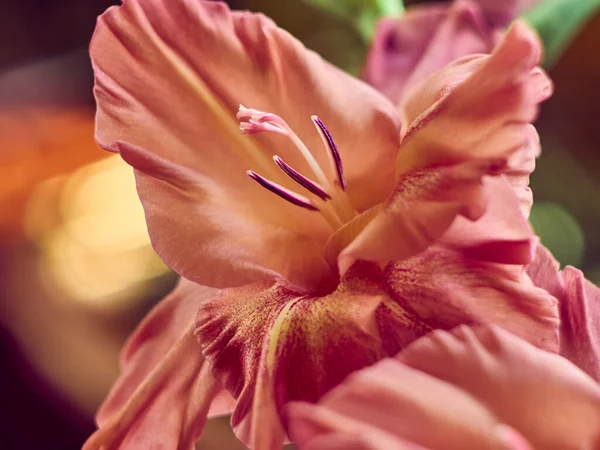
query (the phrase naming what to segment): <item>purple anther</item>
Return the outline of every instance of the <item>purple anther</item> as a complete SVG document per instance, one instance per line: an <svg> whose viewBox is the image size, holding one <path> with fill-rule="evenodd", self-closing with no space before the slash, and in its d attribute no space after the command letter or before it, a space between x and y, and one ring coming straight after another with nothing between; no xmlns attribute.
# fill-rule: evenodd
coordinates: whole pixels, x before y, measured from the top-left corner
<svg viewBox="0 0 600 450"><path fill-rule="evenodd" d="M343 172L342 160L336 145L331 135L326 127L322 121L316 116L310 116L314 124L315 124L324 143L329 150L333 162L336 170L339 184L342 190L346 190L346 184Z"/></svg>
<svg viewBox="0 0 600 450"><path fill-rule="evenodd" d="M275 163L279 166L281 170L293 180L300 185L310 192L318 196L323 200L328 200L332 198L320 185L304 176L294 169L280 158L279 156L274 156L273 159Z"/></svg>
<svg viewBox="0 0 600 450"><path fill-rule="evenodd" d="M264 188L293 204L313 211L318 211L319 209L307 198L285 188L261 176L252 170L247 171L248 176L254 180Z"/></svg>

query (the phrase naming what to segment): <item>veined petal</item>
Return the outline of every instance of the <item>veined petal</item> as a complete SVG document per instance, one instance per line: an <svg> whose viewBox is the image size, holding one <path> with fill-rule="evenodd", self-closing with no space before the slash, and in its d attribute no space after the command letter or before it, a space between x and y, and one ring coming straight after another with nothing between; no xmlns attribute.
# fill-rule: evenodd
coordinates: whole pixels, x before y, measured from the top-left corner
<svg viewBox="0 0 600 450"><path fill-rule="evenodd" d="M204 287L183 279L175 291L158 305L144 320L129 340L122 354L123 372L99 411L97 418L99 429L85 444L84 449L146 449L158 446L165 448L192 449L202 432L207 415L227 414L233 408L233 400L227 392L223 391L210 373L193 333L194 318L200 304L219 293L215 289Z"/></svg>
<svg viewBox="0 0 600 450"><path fill-rule="evenodd" d="M528 138L523 148L518 150L509 157L508 164L508 169L503 173L513 188L519 200L524 217L528 219L533 203L533 195L532 191L529 187L529 176L534 171L536 164L536 158L538 158L541 152L540 141L537 131L533 125L529 125L528 130Z"/></svg>
<svg viewBox="0 0 600 450"><path fill-rule="evenodd" d="M415 255L442 237L460 214L472 221L479 220L486 212L489 217L492 210L487 203L499 203L500 199L492 196L494 181L484 175L497 173L503 165L502 161L490 160L488 161L471 161L453 166L427 168L407 174L400 179L392 196L373 214L362 228L356 228L354 237L339 255L338 260L341 273L355 261L359 259L386 263L391 260L399 260ZM527 240L531 237L531 231L526 221L521 218L520 223L513 223L521 217L517 213L517 219L507 217L506 221L510 220L519 238ZM329 258L331 258L333 238L330 238L327 248ZM518 211L518 205L509 187L508 202L513 198ZM476 244L472 241L460 243L465 247ZM479 238L493 240L491 233ZM452 235L448 235L448 241L452 240ZM342 234L348 230L337 231Z"/></svg>
<svg viewBox="0 0 600 450"><path fill-rule="evenodd" d="M561 305L562 325L561 353L596 379L600 381L600 288L586 279L581 271L568 265L563 272L567 297Z"/></svg>
<svg viewBox="0 0 600 450"><path fill-rule="evenodd" d="M349 194L358 209L369 206L373 198L382 200L394 183L390 163L397 153L399 123L393 105L373 89L330 65L263 16L244 12L230 12L224 2L171 0L126 0L122 6L110 8L99 20L91 46L96 78L98 140L103 147L110 147L117 139L142 148L203 174L236 193L261 190L246 179L245 170L250 169L291 187L291 182L279 173L271 158L276 153L301 172L309 172L304 160L284 137L265 134L249 137L240 135L235 115L240 104L276 114L284 118L311 150L323 168L328 166L327 155L310 119L314 113L325 122L335 138L344 161ZM364 183L375 172L381 180L368 186ZM290 223L296 221L292 212Z"/></svg>
<svg viewBox="0 0 600 450"><path fill-rule="evenodd" d="M404 443L400 448L427 448L433 450L468 449L507 449L496 431L499 423L490 411L461 389L391 359L387 359L350 376L339 386L323 397L317 406L299 403L289 405L290 436L298 443L301 450L309 448L321 448L314 441L326 442L326 436L333 434L359 438L374 435L388 436L387 441ZM371 448L379 450L398 448L373 445L358 448Z"/></svg>
<svg viewBox="0 0 600 450"><path fill-rule="evenodd" d="M436 331L408 346L399 356L401 362L451 384L469 393L490 409L498 419L516 429L532 443L533 448L546 449L569 449L596 448L600 434L600 386L568 361L560 356L539 350L522 340L499 328L470 328L462 326L450 332Z"/></svg>
<svg viewBox="0 0 600 450"><path fill-rule="evenodd" d="M564 281L560 273L560 265L547 248L541 244L536 247L535 256L531 263L525 267L526 272L536 286L544 289L556 298L560 299L564 292Z"/></svg>
<svg viewBox="0 0 600 450"><path fill-rule="evenodd" d="M484 15L476 2L468 0L457 0L450 5L426 4L410 7L400 18L385 18L378 22L375 38L369 50L362 78L382 92L396 104L400 104L407 92L418 83L446 65L463 56L491 52L495 44L498 30L488 25Z"/></svg>
<svg viewBox="0 0 600 450"><path fill-rule="evenodd" d="M142 149L119 142L119 150L123 158L136 168L137 189L143 204L150 231L153 247L166 263L179 273L194 281L201 281L215 287L231 287L279 275L304 288L319 292L333 289L338 280L337 274L324 259L323 252L326 235L306 234L269 221L256 215L257 211L254 204L244 196L228 197L226 190L207 177ZM273 199L264 201L272 204Z"/></svg>
<svg viewBox="0 0 600 450"><path fill-rule="evenodd" d="M403 104L403 138L397 161L397 188L372 219L340 254L338 260L341 272L355 260L363 259L385 263L390 260L399 260L418 253L439 239L449 244L467 248L480 259L504 263L523 264L531 261L535 242L523 211L528 212L522 181L511 179L514 189L502 178L504 173L510 176L527 176L532 169L529 155L536 152L530 122L535 118L538 103L551 94L551 83L540 69L533 69L539 60L540 44L524 23L517 23L507 34L505 39L490 57L470 56L448 66L414 89ZM517 151L526 154L525 158L515 158Z"/></svg>
<svg viewBox="0 0 600 450"><path fill-rule="evenodd" d="M558 300L542 289L535 287L526 274L522 273L520 267L488 263L468 258L461 252L433 245L427 250L409 259L389 264L385 272L391 296L401 306L416 313L422 320L433 328L449 329L461 324L496 324L546 350L559 352L559 333Z"/></svg>
<svg viewBox="0 0 600 450"><path fill-rule="evenodd" d="M464 215L458 216L449 228L440 239L440 243L460 250L473 259L506 264L527 264L532 260L534 251L538 241L526 218L523 203L515 193L515 187L503 176L487 177L482 184L487 201L483 215L475 221L469 220Z"/></svg>
<svg viewBox="0 0 600 450"><path fill-rule="evenodd" d="M441 70L412 90L401 107L403 122L403 140L397 161L397 177L410 171L433 164L451 164L469 159L506 158L527 143L530 136L529 125L536 117L539 103L552 95L552 85L547 76L536 66L539 62L541 49L539 41L530 28L522 22L518 22L507 31L504 39L490 56L471 56L463 58Z"/></svg>
<svg viewBox="0 0 600 450"><path fill-rule="evenodd" d="M536 286L544 289L560 300L561 332L561 354L570 360L594 378L600 382L600 289L587 280L581 271L569 266L560 272L558 263L547 249L541 245L537 248L535 260L525 268L527 272Z"/></svg>
<svg viewBox="0 0 600 450"><path fill-rule="evenodd" d="M342 280L336 291L324 297L316 297L291 286L282 280L269 282L265 281L242 287L224 290L221 295L202 305L198 316L196 333L215 376L238 400L231 423L239 437L252 448L269 449L279 448L284 437L279 418L282 406L289 401L299 400L313 402L344 379L351 372L371 364L387 355L379 335L377 310L382 304L390 303L380 270L377 266L358 262ZM418 337L407 323L402 347Z"/></svg>

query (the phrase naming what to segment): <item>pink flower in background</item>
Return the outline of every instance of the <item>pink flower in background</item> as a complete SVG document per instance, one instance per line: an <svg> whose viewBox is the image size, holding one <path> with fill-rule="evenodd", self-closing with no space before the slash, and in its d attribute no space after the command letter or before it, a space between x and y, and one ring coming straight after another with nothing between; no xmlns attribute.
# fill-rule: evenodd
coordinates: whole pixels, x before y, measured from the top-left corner
<svg viewBox="0 0 600 450"><path fill-rule="evenodd" d="M287 422L291 437L301 449L320 450L346 449L351 450L425 449L434 450L471 449L511 449L515 450L552 449L597 449L600 444L600 385L563 357L542 351L498 328L471 328L462 326L449 332L436 331L412 343L393 359L386 359L349 377L339 386L322 398L317 405L293 403L288 406Z"/></svg>
<svg viewBox="0 0 600 450"><path fill-rule="evenodd" d="M411 7L399 18L386 18L379 21L374 39L370 48L362 75L363 79L383 93L396 104L400 103L411 87L459 57L480 53L490 53L501 38L506 25L519 14L535 4L537 0L456 0L449 4L439 3L419 5Z"/></svg>
<svg viewBox="0 0 600 450"><path fill-rule="evenodd" d="M229 11L223 3L195 0L128 0L120 7L112 7L100 19L90 48L96 76L97 140L104 149L119 153L133 168L155 250L183 278L177 289L151 312L130 340L123 354L123 373L97 416L100 427L85 448L191 448L201 433L207 415L233 411L232 424L239 437L253 449L279 448L286 437L279 417L288 401L316 401L351 373L395 353L433 328L451 328L462 323L495 323L546 350L559 352L557 300L543 289L535 287L522 268L531 261L536 241L525 218L532 201L527 183L539 145L532 123L540 103L552 93L552 83L538 67L541 44L522 22L513 26L491 56L470 56L456 61L412 88L398 114L396 106L366 84L334 68L261 15Z"/></svg>

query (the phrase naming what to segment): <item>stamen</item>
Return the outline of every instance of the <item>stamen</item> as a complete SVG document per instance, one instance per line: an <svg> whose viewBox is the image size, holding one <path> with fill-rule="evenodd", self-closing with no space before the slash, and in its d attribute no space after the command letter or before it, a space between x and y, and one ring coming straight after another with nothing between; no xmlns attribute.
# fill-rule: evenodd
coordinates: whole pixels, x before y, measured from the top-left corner
<svg viewBox="0 0 600 450"><path fill-rule="evenodd" d="M248 176L254 180L264 188L293 204L313 211L317 211L320 209L315 206L311 200L305 197L287 189L282 186L264 178L252 170L247 171Z"/></svg>
<svg viewBox="0 0 600 450"><path fill-rule="evenodd" d="M310 117L316 126L319 133L324 144L329 150L332 164L336 172L340 188L345 191L346 183L343 172L342 160L334 140L330 133L321 120L315 115Z"/></svg>
<svg viewBox="0 0 600 450"><path fill-rule="evenodd" d="M281 170L293 180L300 185L323 200L328 200L332 198L320 185L304 176L290 166L285 162L277 155L273 157L274 162L281 168Z"/></svg>
<svg viewBox="0 0 600 450"><path fill-rule="evenodd" d="M280 117L274 114L265 112L251 108L247 108L240 104L236 116L240 122L240 130L245 134L253 134L261 132L275 132L289 136L292 131L284 120Z"/></svg>
<svg viewBox="0 0 600 450"><path fill-rule="evenodd" d="M302 141L282 118L274 114L265 112L240 105L236 117L241 121L240 126L240 130L246 134L250 134L267 131L276 132L287 136L295 145L311 168L314 174L321 184L325 186L329 184L327 178L321 169L317 161Z"/></svg>

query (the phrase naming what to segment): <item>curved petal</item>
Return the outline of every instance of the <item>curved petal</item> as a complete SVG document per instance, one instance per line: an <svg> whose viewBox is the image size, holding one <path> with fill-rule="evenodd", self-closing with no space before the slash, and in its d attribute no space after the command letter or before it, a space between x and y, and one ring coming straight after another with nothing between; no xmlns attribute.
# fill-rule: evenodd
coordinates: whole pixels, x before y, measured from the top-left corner
<svg viewBox="0 0 600 450"><path fill-rule="evenodd" d="M222 390L210 373L193 334L193 325L196 312L201 304L218 293L215 289L204 287L182 279L178 287L147 316L129 340L122 354L123 372L99 411L97 417L99 428L85 444L84 449L110 448L115 449L146 449L159 444L165 448L192 449L202 432L207 416L229 413L233 405L231 397ZM167 417L165 411L170 411Z"/></svg>
<svg viewBox="0 0 600 450"><path fill-rule="evenodd" d="M309 443L300 447L302 450L337 450L341 449L348 450L387 450L391 449L398 450L428 450L423 447L397 438L387 433L377 429L372 429L369 427L363 427L360 432L351 433L330 433L318 436L310 441Z"/></svg>
<svg viewBox="0 0 600 450"><path fill-rule="evenodd" d="M387 359L347 377L343 383L321 399L318 406L303 404L290 404L288 414L290 435L299 445L300 449L313 448L313 442L321 436L333 433L349 436L364 436L378 432L389 436L388 440L410 441L417 448L425 447L434 450L475 448L480 449L506 449L497 431L499 423L494 415L468 394L452 385L393 360ZM366 448L389 449L397 447L372 446Z"/></svg>
<svg viewBox="0 0 600 450"><path fill-rule="evenodd" d="M538 241L525 215L528 211L522 199L515 195L517 188L511 185L509 180L503 176L499 177L488 177L483 184L487 201L484 212L480 218L475 221L470 220L465 216L457 216L456 219L440 239L440 243L453 248L459 249L472 259L505 264L527 264L532 260L534 251Z"/></svg>
<svg viewBox="0 0 600 450"><path fill-rule="evenodd" d="M563 274L565 282L566 294L565 302L561 304L562 335L561 344L561 353L580 367L597 380L600 381L600 289L585 278L582 272L569 266L564 269Z"/></svg>
<svg viewBox="0 0 600 450"><path fill-rule="evenodd" d="M362 78L383 93L392 101L398 105L410 89L422 80L451 62L463 56L490 52L495 44L497 30L487 24L484 16L476 1L458 0L449 5L426 4L409 8L400 18L381 19L378 23L374 40L369 50Z"/></svg>
<svg viewBox="0 0 600 450"><path fill-rule="evenodd" d="M516 188L511 190L504 179L492 180L506 172L511 177L530 173L529 158L514 159L515 152L530 154L532 134L530 122L536 117L538 103L549 96L552 89L550 81L541 70L533 68L539 62L540 44L532 32L524 23L517 23L507 34L504 40L490 57L473 56L460 60L440 71L413 90L403 105L403 139L397 161L397 188L374 219L362 229L355 240L340 254L339 263L342 270L358 259L386 262L411 256L437 240L453 225L444 241L472 249L478 258L505 263L521 264L530 262L535 241L521 209L520 194L524 189L519 182L512 180ZM460 214L475 223L470 223L461 218L454 220ZM483 175L492 175L491 180L483 180Z"/></svg>
<svg viewBox="0 0 600 450"><path fill-rule="evenodd" d="M568 449L593 448L600 434L600 386L564 358L538 349L499 328L470 328L462 326L450 332L436 331L408 346L399 356L400 361L416 369L448 382L469 393L485 405L500 419L520 432L532 443L534 448L547 449Z"/></svg>
<svg viewBox="0 0 600 450"><path fill-rule="evenodd" d="M557 300L545 291L534 286L528 278L518 267L493 264L467 258L461 252L434 246L416 256L403 261L389 264L385 271L392 298L404 308L414 312L433 328L449 329L461 324L496 324L524 338L535 345L554 352L559 352L559 325Z"/></svg>
<svg viewBox="0 0 600 450"><path fill-rule="evenodd" d="M541 244L536 247L535 256L531 263L525 267L525 271L536 286L545 290L558 299L561 299L564 294L564 281L560 273L560 265L547 248Z"/></svg>
<svg viewBox="0 0 600 450"><path fill-rule="evenodd" d="M151 232L152 244L156 251L175 271L195 281L200 280L216 287L228 287L253 282L259 279L280 275L299 286L319 292L333 289L338 280L337 274L323 258L324 235L321 239L265 221L255 215L254 205L247 203L243 197L229 199L218 185L198 173L185 168L144 150L122 143L118 143L120 153L126 161L136 167L137 187Z"/></svg>
<svg viewBox="0 0 600 450"><path fill-rule="evenodd" d="M299 170L309 172L308 167L291 143L280 136L260 135L255 139L240 135L235 115L240 104L281 115L313 152L323 167L328 167L328 156L309 116L316 114L325 122L335 138L344 162L350 195L358 209L370 206L371 198L382 200L394 183L390 166L397 152L399 123L393 105L370 87L333 67L263 16L244 12L230 12L224 2L171 0L126 0L122 6L110 8L99 20L91 46L96 78L98 141L105 147L118 140L143 148L208 176L225 189L234 189L235 193L259 189L246 180L245 170L250 169L288 183L279 173L271 158L276 152ZM379 178L379 183L366 183L375 172Z"/></svg>
<svg viewBox="0 0 600 450"><path fill-rule="evenodd" d="M526 271L536 286L544 289L559 300L559 308L561 320L561 354L570 360L599 382L600 380L600 289L587 280L581 271L569 266L560 272L558 263L548 249L539 244L535 259L526 267Z"/></svg>
<svg viewBox="0 0 600 450"><path fill-rule="evenodd" d="M270 282L265 281L242 287L229 289L202 306L198 316L196 333L215 376L238 400L232 419L232 425L240 438L252 448L268 449L279 448L284 437L279 418L282 406L289 401L300 400L313 402L344 379L351 372L371 364L386 355L378 330L377 310L382 303L391 302L387 296L381 272L376 266L358 262L341 281L336 291L324 297L315 297L289 285L282 280ZM405 331L403 346L417 337L409 323L404 325Z"/></svg>
<svg viewBox="0 0 600 450"><path fill-rule="evenodd" d="M514 189L521 206L521 210L525 218L529 218L530 213L533 202L533 194L530 187L529 189L530 175L535 169L536 159L541 153L539 134L533 125L528 126L527 140L523 147L512 154L508 161L508 167L504 174L506 178Z"/></svg>
<svg viewBox="0 0 600 450"><path fill-rule="evenodd" d="M539 103L551 96L553 88L551 81L543 71L536 67L541 57L541 44L532 30L523 22L516 22L507 32L503 40L490 56L473 55L460 59L425 80L410 93L401 106L403 125L402 133L403 139L397 162L397 176L433 164L449 164L475 158L506 158L518 149L526 145L530 137L529 123L536 119Z"/></svg>
<svg viewBox="0 0 600 450"><path fill-rule="evenodd" d="M357 259L384 262L404 259L422 251L437 240L449 245L461 248L480 259L505 263L525 263L531 261L531 246L533 235L529 225L519 210L519 203L510 185L500 177L495 176L505 163L492 159L487 161L471 161L457 165L422 169L402 177L392 195L362 228L352 229L356 233L353 240L346 239L347 245L339 254L338 261L341 274ZM329 261L333 253L333 244L338 249L343 248L333 235L327 244L326 251ZM344 233L349 230L341 229L336 234Z"/></svg>

